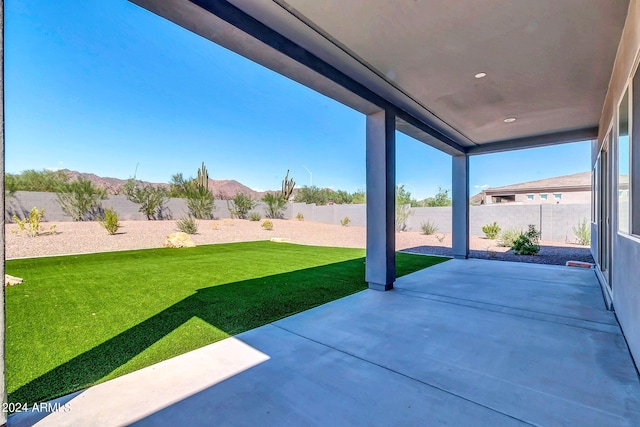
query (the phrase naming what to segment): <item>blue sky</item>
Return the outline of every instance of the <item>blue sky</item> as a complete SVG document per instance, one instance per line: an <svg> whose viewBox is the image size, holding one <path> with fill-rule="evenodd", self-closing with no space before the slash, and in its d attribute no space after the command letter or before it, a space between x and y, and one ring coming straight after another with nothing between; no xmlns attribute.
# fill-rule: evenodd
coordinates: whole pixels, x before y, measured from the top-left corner
<svg viewBox="0 0 640 427"><path fill-rule="evenodd" d="M212 179L235 179L255 189L277 189L288 168L298 185L309 185L311 178L305 167L311 171L314 185L352 191L365 187L365 116L199 37L128 2L117 0L6 0L5 5L5 45L6 172L16 173L25 169L64 168L125 179L133 175L137 165L137 178L157 182L168 182L172 174L194 175L202 160L206 161ZM541 149L472 157L470 182L472 194L484 186L497 186L589 170L589 143L580 143ZM432 196L439 186L451 188L451 157L402 134L397 134L397 180L418 198Z"/></svg>

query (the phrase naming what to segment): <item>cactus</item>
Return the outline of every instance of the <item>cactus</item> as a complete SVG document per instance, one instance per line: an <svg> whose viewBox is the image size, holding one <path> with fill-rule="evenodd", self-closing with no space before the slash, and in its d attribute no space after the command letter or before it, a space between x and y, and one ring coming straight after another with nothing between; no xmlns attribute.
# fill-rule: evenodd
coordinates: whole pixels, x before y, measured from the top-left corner
<svg viewBox="0 0 640 427"><path fill-rule="evenodd" d="M197 183L199 187L208 190L209 178L208 172L204 162L203 160L201 168L198 169L197 174Z"/></svg>
<svg viewBox="0 0 640 427"><path fill-rule="evenodd" d="M288 201L294 189L295 185L295 183L292 178L290 179L288 178L289 172L289 170L288 170L284 180L282 182L282 189L281 193L284 200Z"/></svg>

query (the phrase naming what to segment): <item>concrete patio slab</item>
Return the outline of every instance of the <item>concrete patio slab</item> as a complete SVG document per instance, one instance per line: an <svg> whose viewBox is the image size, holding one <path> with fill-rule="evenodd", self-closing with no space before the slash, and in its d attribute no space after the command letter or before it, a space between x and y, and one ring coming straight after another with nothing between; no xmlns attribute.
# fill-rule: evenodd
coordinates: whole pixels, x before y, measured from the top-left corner
<svg viewBox="0 0 640 427"><path fill-rule="evenodd" d="M613 313L605 311L593 271L565 267L528 265L477 260L453 260L399 279L393 292L367 290L99 385L68 399L74 410L39 418L37 425L273 425L443 425L640 426L640 380ZM11 415L9 425L28 425L28 414ZM142 404L135 396L149 396ZM166 392L178 388L177 395Z"/></svg>

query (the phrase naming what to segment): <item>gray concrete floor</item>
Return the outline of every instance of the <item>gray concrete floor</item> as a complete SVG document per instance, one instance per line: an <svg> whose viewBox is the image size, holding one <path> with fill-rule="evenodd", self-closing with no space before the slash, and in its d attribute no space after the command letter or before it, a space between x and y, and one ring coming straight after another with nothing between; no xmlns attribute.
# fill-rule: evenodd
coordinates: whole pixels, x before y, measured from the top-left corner
<svg viewBox="0 0 640 427"><path fill-rule="evenodd" d="M72 410L44 416L21 414L10 417L10 425L82 425L121 425L133 423L152 426L195 425L402 425L497 426L508 425L567 426L640 426L640 381L613 313L606 311L594 271L575 268L477 260L453 260L399 279L394 290L385 293L368 290L239 335L59 400Z"/></svg>

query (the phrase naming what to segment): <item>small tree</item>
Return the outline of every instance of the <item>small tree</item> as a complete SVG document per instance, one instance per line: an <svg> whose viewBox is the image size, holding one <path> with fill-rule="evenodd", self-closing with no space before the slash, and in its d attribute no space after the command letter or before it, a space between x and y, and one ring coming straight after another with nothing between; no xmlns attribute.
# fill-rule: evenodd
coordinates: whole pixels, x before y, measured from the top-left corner
<svg viewBox="0 0 640 427"><path fill-rule="evenodd" d="M265 212L266 217L271 219L276 218L281 218L283 214L282 212L286 205L286 201L284 197L280 194L267 193L261 200L266 203Z"/></svg>
<svg viewBox="0 0 640 427"><path fill-rule="evenodd" d="M425 202L428 207L435 207L450 206L452 205L452 201L449 195L449 190L443 188L439 186L438 191L435 196L431 198L427 198Z"/></svg>
<svg viewBox="0 0 640 427"><path fill-rule="evenodd" d="M255 207L256 203L250 196L243 193L237 193L233 198L227 201L229 210L232 216L242 219L246 219L249 211Z"/></svg>
<svg viewBox="0 0 640 427"><path fill-rule="evenodd" d="M186 196L187 200L186 203L191 216L198 219L210 219L213 213L216 209L214 195L208 188L198 185L196 181L190 181L186 186Z"/></svg>
<svg viewBox="0 0 640 427"><path fill-rule="evenodd" d="M396 185L395 200L395 225L396 231L404 231L406 228L406 221L411 214L412 213L410 208L411 200L411 193L404 188L404 185Z"/></svg>
<svg viewBox="0 0 640 427"><path fill-rule="evenodd" d="M130 178L124 188L124 192L128 200L132 202L140 205L139 212L145 214L148 220L155 220L158 212L166 202L166 191L160 187L154 187L151 185L145 185Z"/></svg>
<svg viewBox="0 0 640 427"><path fill-rule="evenodd" d="M57 201L64 212L71 216L74 221L79 221L83 220L86 213L100 207L100 200L106 199L106 191L93 185L90 180L79 178L78 180L62 184L57 194Z"/></svg>

